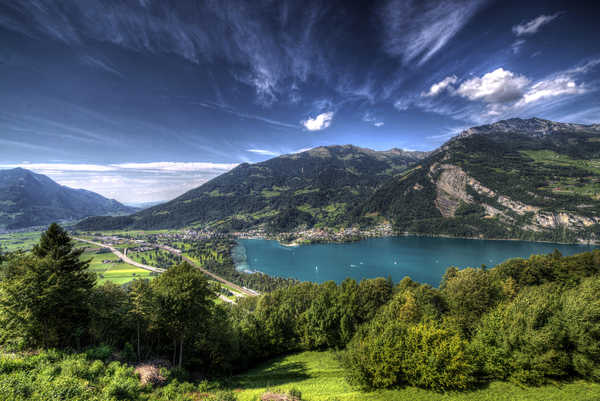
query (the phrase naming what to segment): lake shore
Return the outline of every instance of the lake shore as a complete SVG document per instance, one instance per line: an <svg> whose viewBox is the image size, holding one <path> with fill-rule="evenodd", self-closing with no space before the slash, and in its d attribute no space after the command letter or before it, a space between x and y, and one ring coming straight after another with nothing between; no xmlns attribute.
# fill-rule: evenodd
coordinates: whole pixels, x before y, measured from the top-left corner
<svg viewBox="0 0 600 401"><path fill-rule="evenodd" d="M341 232L330 232L323 230L305 230L297 232L293 232L274 234L263 232L254 232L249 235L233 235L237 238L277 240L280 245L287 247L297 247L302 245L321 244L350 243L372 238L405 237L410 236L432 238L449 238L475 240L504 241L516 241L565 245L600 246L600 241L588 241L581 239L570 242L555 241L539 239L507 238L489 238L482 236L460 236L445 234L402 232L392 231L390 227L372 229L368 230L347 229Z"/></svg>

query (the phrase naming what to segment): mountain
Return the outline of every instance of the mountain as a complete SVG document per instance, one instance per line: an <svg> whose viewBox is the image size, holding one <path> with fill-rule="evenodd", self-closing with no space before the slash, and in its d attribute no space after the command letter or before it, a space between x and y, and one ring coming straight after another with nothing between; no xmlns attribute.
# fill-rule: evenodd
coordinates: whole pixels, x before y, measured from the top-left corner
<svg viewBox="0 0 600 401"><path fill-rule="evenodd" d="M255 164L244 163L229 171L169 202L139 212L129 217L103 218L90 218L77 225L81 229L108 229L128 227L143 228L177 228L191 226L208 226L215 229L226 230L245 229L266 223L270 229L277 231L291 230L300 225L334 226L345 222L347 213L373 195L379 186L424 159L428 152L413 152L397 149L378 151L348 145L315 148L301 153L285 155Z"/></svg>
<svg viewBox="0 0 600 401"><path fill-rule="evenodd" d="M534 118L529 120L512 119L469 129L449 141L405 175L391 179L381 187L362 205L354 211L357 215L374 216L372 220L385 219L391 220L398 231L425 234L443 234L472 237L499 238L514 238L559 241L600 238L600 125L567 124Z"/></svg>
<svg viewBox="0 0 600 401"><path fill-rule="evenodd" d="M397 232L468 237L560 241L600 239L600 125L567 124L535 118L525 120L516 118L467 129L431 153L394 150L379 152L347 145L316 148L302 153L282 156L257 164L243 164L170 202L141 211L129 217L87 219L80 224L81 229L206 227L219 230L246 229L263 224L271 231L289 231L301 227L330 227L351 226L372 227L385 222L391 223Z"/></svg>
<svg viewBox="0 0 600 401"><path fill-rule="evenodd" d="M28 170L19 168L8 170L0 170L0 228L13 229L44 225L55 221L76 220L89 216L99 215L132 213L136 209L125 206L114 200L105 198L96 193L81 189L74 189L60 185L44 175L34 173Z"/></svg>

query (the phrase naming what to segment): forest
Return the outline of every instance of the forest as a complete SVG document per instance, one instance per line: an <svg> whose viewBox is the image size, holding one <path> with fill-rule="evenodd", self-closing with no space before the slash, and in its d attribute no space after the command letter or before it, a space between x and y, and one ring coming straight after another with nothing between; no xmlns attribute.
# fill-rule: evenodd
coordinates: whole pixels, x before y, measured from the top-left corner
<svg viewBox="0 0 600 401"><path fill-rule="evenodd" d="M226 391L228 377L277 356L308 350L335 350L348 382L359 389L368 390L412 386L435 391L470 391L492 381L508 381L529 387L579 379L594 382L600 381L600 250L567 257L558 253L510 260L490 269L448 267L439 289L415 282L408 277L397 283L384 278L355 281L348 278L341 283L297 283L254 297L241 298L236 305L218 304L205 276L186 262L173 267L154 280L134 280L129 286L96 285L96 278L73 245L67 232L58 225L51 225L31 252L2 255L0 274L0 398L14 400L37 399L195 400L201 393L208 400L235 400L235 394ZM162 361L154 380L139 385L142 374L133 368L143 361Z"/></svg>

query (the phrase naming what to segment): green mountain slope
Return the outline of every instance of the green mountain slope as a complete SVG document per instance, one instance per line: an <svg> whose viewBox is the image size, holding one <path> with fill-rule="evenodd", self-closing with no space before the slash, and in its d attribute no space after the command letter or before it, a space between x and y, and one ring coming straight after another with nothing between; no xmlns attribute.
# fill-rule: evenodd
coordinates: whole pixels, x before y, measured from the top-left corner
<svg viewBox="0 0 600 401"><path fill-rule="evenodd" d="M132 213L136 209L125 206L114 200L105 198L93 192L61 186L46 176L34 173L28 170L19 168L8 170L0 170L0 228L7 229L15 229L35 226L46 225L54 221L77 220L88 216L99 215Z"/></svg>
<svg viewBox="0 0 600 401"><path fill-rule="evenodd" d="M445 234L474 237L538 239L563 241L598 237L599 232L600 214L600 125L563 124L539 119L512 119L467 130L448 142L406 175L390 180L353 213L359 215L381 216L391 220L399 231L428 234Z"/></svg>
<svg viewBox="0 0 600 401"><path fill-rule="evenodd" d="M535 118L527 120L512 119L468 129L432 153L407 152L398 150L380 152L349 146L320 147L304 153L283 156L252 165L243 164L170 202L137 213L129 217L88 219L80 224L80 229L151 228L175 228L192 226L221 230L244 230L262 225L270 231L292 231L300 227L373 226L389 220L398 232L489 238L517 238L531 240L568 241L600 238L600 125L565 124Z"/></svg>
<svg viewBox="0 0 600 401"><path fill-rule="evenodd" d="M256 164L244 164L169 202L139 212L127 218L90 218L77 225L81 229L108 229L129 227L142 228L177 228L189 226L207 226L214 229L245 229L265 223L273 231L286 231L301 226L325 226L342 224L347 218L347 212L371 196L380 185L419 162L426 156L426 152L410 152L394 149L387 151L376 151L348 145L321 147L300 153L281 156Z"/></svg>

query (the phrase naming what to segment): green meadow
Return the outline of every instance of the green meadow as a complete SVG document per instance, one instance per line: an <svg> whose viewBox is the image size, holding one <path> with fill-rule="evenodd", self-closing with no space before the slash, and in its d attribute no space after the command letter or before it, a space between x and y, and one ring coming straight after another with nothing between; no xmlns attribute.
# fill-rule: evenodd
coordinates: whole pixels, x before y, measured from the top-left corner
<svg viewBox="0 0 600 401"><path fill-rule="evenodd" d="M104 253L98 254L94 252L87 251L82 255L82 259L87 260L91 259L90 265L90 269L98 274L98 284L100 285L108 281L121 285L138 278L152 278L149 271L127 264L120 262L114 254L110 253ZM103 263L103 261L111 261L111 263Z"/></svg>
<svg viewBox="0 0 600 401"><path fill-rule="evenodd" d="M344 379L344 372L337 360L333 351L324 352L305 352L275 359L243 374L234 376L229 386L236 394L240 401L253 401L260 400L261 395L268 391L286 393L293 389L299 390L302 394L302 399L310 401L562 401L566 400L579 401L600 401L600 384L581 381L536 387L524 387L506 382L493 382L482 388L473 391L463 392L439 393L411 387L373 392L364 392L350 386Z"/></svg>
<svg viewBox="0 0 600 401"><path fill-rule="evenodd" d="M41 233L42 232L37 231L33 232L11 233L0 234L0 250L4 252L11 252L20 250L25 251L30 250L39 240Z"/></svg>

